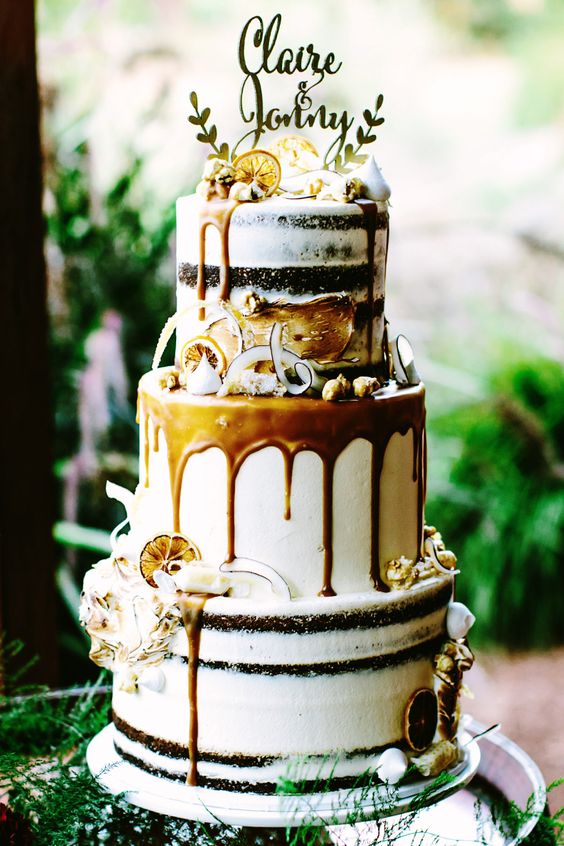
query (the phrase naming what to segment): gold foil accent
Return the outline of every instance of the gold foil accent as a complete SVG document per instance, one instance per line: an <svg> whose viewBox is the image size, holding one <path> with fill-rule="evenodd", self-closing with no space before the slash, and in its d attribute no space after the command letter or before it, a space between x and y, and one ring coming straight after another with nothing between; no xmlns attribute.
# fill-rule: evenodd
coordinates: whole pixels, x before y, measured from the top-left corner
<svg viewBox="0 0 564 846"><path fill-rule="evenodd" d="M321 363L335 362L341 359L353 335L355 311L349 296L339 294L332 294L318 297L303 303L293 303L280 300L260 305L254 310L244 316L252 331L257 345L268 344L273 323L282 324L282 342L284 346L303 358L312 359Z"/></svg>

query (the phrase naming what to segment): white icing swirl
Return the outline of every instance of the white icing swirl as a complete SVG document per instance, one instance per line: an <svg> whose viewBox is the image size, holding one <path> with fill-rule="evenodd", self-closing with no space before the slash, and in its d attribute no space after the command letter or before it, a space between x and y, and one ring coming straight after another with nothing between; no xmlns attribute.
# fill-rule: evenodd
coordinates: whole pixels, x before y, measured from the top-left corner
<svg viewBox="0 0 564 846"><path fill-rule="evenodd" d="M365 191L364 192L365 197L376 202L383 202L388 200L391 194L390 186L384 178L373 156L371 154L364 163L356 169L350 173L348 178L357 178L363 183Z"/></svg>

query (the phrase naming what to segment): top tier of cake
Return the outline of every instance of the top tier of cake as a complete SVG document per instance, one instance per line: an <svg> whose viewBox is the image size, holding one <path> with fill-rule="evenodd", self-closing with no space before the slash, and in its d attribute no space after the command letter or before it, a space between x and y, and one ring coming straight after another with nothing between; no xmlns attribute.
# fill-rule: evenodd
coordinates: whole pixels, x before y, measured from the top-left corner
<svg viewBox="0 0 564 846"><path fill-rule="evenodd" d="M323 371L381 367L383 356L385 273L388 239L387 203L362 200L347 204L315 199L269 198L259 203L205 202L196 195L179 198L177 205L177 291L178 309L183 312L199 297L228 299L241 310L257 344L267 343L272 325L277 322L284 326L283 346L307 359L315 360ZM206 325L206 315L199 310L187 310L177 329L177 352Z"/></svg>

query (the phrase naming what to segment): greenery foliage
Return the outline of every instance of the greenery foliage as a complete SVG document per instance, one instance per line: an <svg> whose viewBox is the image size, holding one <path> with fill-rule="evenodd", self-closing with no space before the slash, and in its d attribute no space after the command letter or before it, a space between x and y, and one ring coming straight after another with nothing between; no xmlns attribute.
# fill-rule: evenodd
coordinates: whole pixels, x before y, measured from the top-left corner
<svg viewBox="0 0 564 846"><path fill-rule="evenodd" d="M529 362L512 362L497 369L490 375L488 397L481 402L432 416L433 452L444 448L457 453L445 477L429 493L427 512L429 521L437 520L448 543L456 550L463 571L457 582L458 597L472 608L477 618L472 640L518 647L540 647L564 642L564 618L562 611L564 572L561 563L564 536L564 371L559 363L549 360Z"/></svg>
<svg viewBox="0 0 564 846"><path fill-rule="evenodd" d="M5 692L0 697L0 842L24 846L88 846L108 842L117 846L144 843L154 846L212 846L217 843L232 846L313 846L326 841L314 812L303 824L285 829L247 829L187 822L154 814L131 805L120 795L115 796L102 792L85 765L86 747L91 737L105 726L109 719L110 697L106 683L110 679L104 671L96 683L83 689L79 695L68 692L51 693L44 688L22 688L23 650L20 644L5 644ZM433 781L401 818L382 818L382 809L394 803L394 788L389 788L389 796L374 780L363 781L361 802L365 809L375 789L374 808L380 811L374 837L378 844L431 843L435 840L427 831L417 831L418 813L449 776L444 774ZM503 803L489 811L499 831L517 832L524 823L535 817L532 801L525 809ZM531 846L551 846L560 842L563 832L562 811L552 818L542 820L527 843ZM291 777L280 783L280 791L287 795L300 792L299 772L297 781ZM348 824L353 825L363 818L359 803L352 802ZM330 778L319 779L317 790L322 793L331 789ZM350 843L351 832L342 842ZM484 846L489 842L485 834Z"/></svg>

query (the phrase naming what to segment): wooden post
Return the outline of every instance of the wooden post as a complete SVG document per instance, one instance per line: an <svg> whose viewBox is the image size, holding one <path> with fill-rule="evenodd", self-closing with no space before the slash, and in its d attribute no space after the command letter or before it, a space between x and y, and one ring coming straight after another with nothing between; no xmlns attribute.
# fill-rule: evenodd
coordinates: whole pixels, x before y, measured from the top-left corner
<svg viewBox="0 0 564 846"><path fill-rule="evenodd" d="M26 644L26 655L35 654L40 658L28 681L56 683L56 599L54 579L54 550L52 538L51 416L49 384L45 263L43 253L42 187L34 7L33 0L11 0L0 3L0 492L0 628L7 640L19 639ZM3 669L0 655L0 679Z"/></svg>

